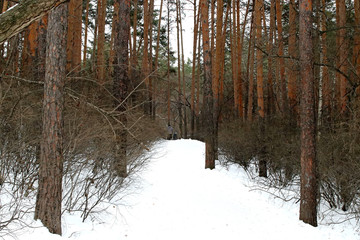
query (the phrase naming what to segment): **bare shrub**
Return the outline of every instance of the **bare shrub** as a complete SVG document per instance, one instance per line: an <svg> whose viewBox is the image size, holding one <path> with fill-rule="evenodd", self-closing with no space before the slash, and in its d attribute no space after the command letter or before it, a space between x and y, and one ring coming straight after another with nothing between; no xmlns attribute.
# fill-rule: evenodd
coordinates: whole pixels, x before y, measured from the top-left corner
<svg viewBox="0 0 360 240"><path fill-rule="evenodd" d="M64 126L64 143L63 210L71 212L81 212L83 221L93 214L104 210L99 204L105 202L119 203L119 199L114 199L115 196L124 196L137 178L139 172L146 164L149 157L148 150L157 139L161 131L158 123L142 114L141 104L133 101L133 105L126 105L127 124L122 123L114 110L114 98L111 93L111 85L99 86L93 79L77 77L68 79L66 86L66 92ZM19 229L26 216L31 219L33 214L37 189L38 160L40 155L41 115L43 90L42 83L12 76L2 77L0 84L0 193L1 200L0 209L0 236L11 234L17 229ZM126 178L120 177L116 174L114 157L115 139L115 133L120 129L127 131L127 164L128 174Z"/></svg>

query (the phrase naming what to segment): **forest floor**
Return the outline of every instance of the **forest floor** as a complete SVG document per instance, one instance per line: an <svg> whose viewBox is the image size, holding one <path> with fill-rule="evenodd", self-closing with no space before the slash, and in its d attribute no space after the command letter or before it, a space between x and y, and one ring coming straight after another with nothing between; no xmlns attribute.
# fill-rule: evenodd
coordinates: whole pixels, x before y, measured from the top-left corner
<svg viewBox="0 0 360 240"><path fill-rule="evenodd" d="M119 196L121 204L117 205L111 202L101 204L105 210L82 222L79 214L71 214L65 213L63 217L63 236L52 235L38 222L32 224L35 228L26 227L13 236L6 236L5 239L40 240L77 239L86 240L191 240L196 239L217 240L221 239L228 240L242 239L295 240L313 239L318 240L351 240L360 239L360 232L355 219L336 224L330 224L336 215L328 213L326 217L320 214L319 227L315 228L305 224L298 220L299 203L295 200L289 201L284 201L265 191L256 190L254 180L250 179L244 170L235 166L223 166L217 165L215 170L204 170L204 143L193 140L177 140L175 141L161 141L155 145L148 166L139 173L138 181L126 195Z"/></svg>

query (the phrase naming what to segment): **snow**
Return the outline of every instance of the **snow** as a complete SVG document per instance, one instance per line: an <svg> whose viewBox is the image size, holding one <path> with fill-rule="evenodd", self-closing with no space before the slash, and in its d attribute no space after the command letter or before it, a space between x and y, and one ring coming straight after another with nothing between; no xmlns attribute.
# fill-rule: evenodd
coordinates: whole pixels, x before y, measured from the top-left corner
<svg viewBox="0 0 360 240"><path fill-rule="evenodd" d="M107 211L88 219L83 224L79 215L65 213L63 217L63 236L52 235L42 226L40 222L32 223L32 227L25 227L14 239L33 240L59 240L63 239L96 240L126 239L131 240L173 240L196 239L217 240L222 239L229 240L242 239L293 240L313 239L328 240L359 239L360 235L357 229L355 220L333 225L326 224L326 219L322 220L319 227L315 228L298 220L298 213L299 205L295 202L285 202L265 192L255 191L249 187L249 179L243 170L234 166L224 167L217 165L215 170L204 170L204 143L193 140L178 140L174 141L162 141L156 144L154 148L156 152L145 170L139 174L139 183L133 189L133 194L121 197L123 201L119 205L104 203ZM13 239L14 236L6 236L5 239Z"/></svg>

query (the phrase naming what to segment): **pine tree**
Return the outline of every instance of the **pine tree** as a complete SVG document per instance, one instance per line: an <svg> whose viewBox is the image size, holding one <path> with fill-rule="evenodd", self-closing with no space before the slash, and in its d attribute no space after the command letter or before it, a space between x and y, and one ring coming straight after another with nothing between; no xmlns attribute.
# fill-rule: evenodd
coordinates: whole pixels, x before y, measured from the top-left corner
<svg viewBox="0 0 360 240"><path fill-rule="evenodd" d="M46 69L44 87L43 114L43 125L40 162L39 161L38 190L35 213L35 219L40 219L50 232L61 235L61 212L62 190L63 160L63 119L64 99L63 92L66 75L67 18L68 12L68 8L67 4L61 4L49 13L49 17L47 33L47 38Z"/></svg>
<svg viewBox="0 0 360 240"><path fill-rule="evenodd" d="M301 97L300 123L301 125L301 176L300 215L299 219L307 223L317 227L317 204L318 186L317 171L316 148L316 133L315 110L314 77L314 67L312 39L312 0L300 0L299 9L299 22L300 20L299 31L300 63L301 85L302 92Z"/></svg>

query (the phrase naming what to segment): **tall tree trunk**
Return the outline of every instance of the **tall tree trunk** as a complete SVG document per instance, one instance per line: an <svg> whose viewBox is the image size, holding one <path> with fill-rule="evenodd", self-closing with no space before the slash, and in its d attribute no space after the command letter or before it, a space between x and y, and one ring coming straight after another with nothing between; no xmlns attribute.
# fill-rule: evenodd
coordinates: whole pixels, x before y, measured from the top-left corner
<svg viewBox="0 0 360 240"><path fill-rule="evenodd" d="M171 113L171 104L170 106L171 100L170 89L171 85L170 78L170 4L168 0L167 5L167 39L168 37L167 46L167 84L168 82L167 91L167 115L168 125L170 125Z"/></svg>
<svg viewBox="0 0 360 240"><path fill-rule="evenodd" d="M262 49L262 35L261 14L261 10L264 6L263 5L263 1L261 0L256 0L255 9L255 20L256 40L256 44L257 48L256 53L256 58L257 86L257 100L258 112L259 116L263 119L265 117L264 104L263 83L263 58L262 51L259 49Z"/></svg>
<svg viewBox="0 0 360 240"><path fill-rule="evenodd" d="M116 29L116 27L119 22L119 5L118 1L115 1L113 7L114 5L114 10L112 23L112 27L110 44L110 48L109 63L109 69L110 73L113 73L113 66L115 55L115 47L114 43L115 35L117 34Z"/></svg>
<svg viewBox="0 0 360 240"><path fill-rule="evenodd" d="M149 105L150 103L149 107L150 115L154 120L155 118L155 116L153 111L154 109L154 91L153 72L153 29L152 31L153 23L153 18L154 4L154 0L150 0L149 13L149 27L150 25L149 34L149 73L151 73L149 76Z"/></svg>
<svg viewBox="0 0 360 240"><path fill-rule="evenodd" d="M253 106L254 78L254 65L255 49L254 32L253 34L254 26L253 22L254 14L252 14L252 19L250 33L250 37L248 51L248 59L247 74L249 83L248 84L248 100L247 117L248 121L252 122L253 118ZM254 0L254 4L255 2L255 0Z"/></svg>
<svg viewBox="0 0 360 240"><path fill-rule="evenodd" d="M66 68L67 72L70 72L72 69L73 52L74 42L74 37L75 19L74 15L75 9L75 7L77 0L70 0L68 6L68 24L67 43L67 54L66 52L67 58L67 64Z"/></svg>
<svg viewBox="0 0 360 240"><path fill-rule="evenodd" d="M323 67L322 70L322 100L323 98L322 105L322 117L326 123L330 119L328 119L331 115L331 91L329 75L329 71L328 67ZM321 29L322 33L321 37L322 53L322 61L324 64L328 64L327 51L327 24L326 15L322 13L321 22ZM325 13L325 0L322 0L322 12Z"/></svg>
<svg viewBox="0 0 360 240"><path fill-rule="evenodd" d="M347 69L348 46L347 42L346 31L346 5L345 0L335 0L337 1L338 13L338 19L337 26L339 30L337 32L339 40L337 48L339 52L339 65L338 67L342 73L346 73ZM339 78L340 92L339 101L339 105L340 113L343 114L346 112L347 104L347 82L346 77L342 74L340 74Z"/></svg>
<svg viewBox="0 0 360 240"><path fill-rule="evenodd" d="M282 24L282 7L281 0L276 0L276 16L277 20L278 38L278 51L279 61L278 59L280 70L280 83L279 83L281 94L281 110L284 115L287 110L287 103L286 99L287 95L286 87L285 70L284 49L283 37Z"/></svg>
<svg viewBox="0 0 360 240"><path fill-rule="evenodd" d="M156 82L154 82L153 87L153 118L157 117L156 116L156 105L158 84L158 65L160 41L162 16L163 4L163 0L161 0L160 5L160 10L158 23L157 36L155 53L154 66L154 70L156 73Z"/></svg>
<svg viewBox="0 0 360 240"><path fill-rule="evenodd" d="M73 50L72 61L72 69L76 72L80 71L81 65L81 57L82 37L82 0L78 0L75 4L74 13L74 26L73 31L74 29L73 38L73 47L72 52Z"/></svg>
<svg viewBox="0 0 360 240"><path fill-rule="evenodd" d="M256 63L257 81L257 104L259 117L260 131L260 139L264 139L264 126L265 117L264 100L263 65L263 54L261 50L259 50L263 48L262 37L262 26L261 22L262 14L262 10L264 6L263 0L256 0L255 7L255 19L256 41L257 48L256 53L256 59L257 65ZM267 177L267 164L266 160L264 156L264 144L261 144L260 149L261 147L261 153L259 157L259 177Z"/></svg>
<svg viewBox="0 0 360 240"><path fill-rule="evenodd" d="M160 10L158 23L157 34L156 48L155 53L155 58L154 63L155 69L153 70L158 71L158 67L159 63L158 64L159 54L160 41L161 31L162 14L163 4L163 0L161 0L160 5Z"/></svg>
<svg viewBox="0 0 360 240"><path fill-rule="evenodd" d="M68 8L67 4L61 4L49 13L49 17L47 37L46 69L44 89L43 112L43 129L41 147L41 154L39 168L38 192L37 196L35 214L35 219L40 219L50 232L61 235L61 211L62 189L63 161L63 116L64 100L63 91L66 74L66 62L67 20Z"/></svg>
<svg viewBox="0 0 360 240"><path fill-rule="evenodd" d="M83 68L86 68L87 54L87 50L88 32L89 16L89 12L90 0L86 0L86 8L85 19L84 36L84 42L83 59Z"/></svg>
<svg viewBox="0 0 360 240"><path fill-rule="evenodd" d="M114 47L115 52L113 81L114 89L114 95L117 100L115 103L119 114L119 121L123 123L124 127L117 131L116 142L116 169L119 177L126 177L127 173L126 148L127 146L127 132L125 128L127 124L126 105L126 100L128 93L129 80L128 71L128 44L130 37L130 0L116 0L119 7L118 11L119 21L115 26Z"/></svg>
<svg viewBox="0 0 360 240"><path fill-rule="evenodd" d="M198 10L198 14L197 11L197 7L196 9L197 4L196 0L194 0L194 26L193 49L192 70L191 93L191 138L194 138L195 134L195 115L196 117L195 108L195 99L196 71L196 58L197 52L198 32L199 27L200 7Z"/></svg>
<svg viewBox="0 0 360 240"><path fill-rule="evenodd" d="M184 113L184 138L187 138L187 117L186 98L186 91L185 72L185 65L184 52L183 35L182 20L181 11L181 7L179 2L179 19L180 29L181 47L181 54L182 72L182 91L183 89L182 97L182 101Z"/></svg>
<svg viewBox="0 0 360 240"><path fill-rule="evenodd" d="M144 12L144 42L143 49L142 70L142 75L144 80L145 78L146 92L146 98L144 108L145 106L145 113L150 116L151 114L151 110L150 105L151 107L150 100L150 96L151 94L149 74L150 74L149 59L149 20L150 22L149 13L149 5L148 0L144 0L143 10Z"/></svg>
<svg viewBox="0 0 360 240"><path fill-rule="evenodd" d="M271 0L270 15L270 23L269 34L269 38L267 46L267 52L271 55L268 58L268 77L267 75L268 81L267 85L268 89L268 105L267 110L269 115L271 115L276 112L275 111L276 107L275 106L274 91L273 86L274 80L273 61L273 57L271 57L273 55L274 47L274 42L275 24L276 26L275 19L275 0Z"/></svg>
<svg viewBox="0 0 360 240"><path fill-rule="evenodd" d="M208 7L207 0L200 0L201 16L202 31L203 45L203 53L204 73L203 94L204 98L203 103L203 124L204 128L205 150L205 168L214 169L215 165L214 127L213 116L213 104L212 81L211 58L211 54L209 34L209 24Z"/></svg>
<svg viewBox="0 0 360 240"><path fill-rule="evenodd" d="M242 32L240 36L240 0L237 0L236 18L237 22L237 37L236 35L237 43L237 54L238 60L237 65L238 63L237 69L238 73L237 74L238 90L237 88L238 96L237 103L238 109L238 113L240 118L244 118L244 110L243 95L243 91L242 70L242 56L244 39L247 20L247 18L249 11L250 4L251 0L248 0L246 8L245 16L244 18Z"/></svg>
<svg viewBox="0 0 360 240"><path fill-rule="evenodd" d="M289 7L289 40L288 46L290 59L289 61L289 65L288 92L288 96L290 112L294 119L297 119L298 108L297 97L296 90L297 92L297 84L296 61L296 11L295 9L296 5L295 0L290 0Z"/></svg>
<svg viewBox="0 0 360 240"><path fill-rule="evenodd" d="M301 110L300 114L301 134L301 180L300 213L300 220L317 227L317 201L318 191L317 172L316 149L316 133L314 87L314 67L312 37L312 0L300 0L299 18L300 22L299 37L300 58L301 86L302 91L301 96Z"/></svg>
<svg viewBox="0 0 360 240"><path fill-rule="evenodd" d="M180 45L180 23L179 25L180 19L179 21L180 15L180 5L179 0L177 0L176 3L176 18L177 26L176 24L177 38L177 53L178 59L177 63L178 63L177 69L178 85L178 102L177 104L178 108L179 120L179 124L180 136L183 137L183 125L182 106L182 96L181 98L182 93L181 74L181 59L180 50L181 52Z"/></svg>
<svg viewBox="0 0 360 240"><path fill-rule="evenodd" d="M105 81L105 54L104 50L105 42L105 27L106 7L106 0L98 0L98 29L97 50L97 78L99 82L99 83L103 84Z"/></svg>
<svg viewBox="0 0 360 240"><path fill-rule="evenodd" d="M360 78L360 0L354 0L355 15L355 24L356 26L354 30L354 58L353 63L355 67L356 71L357 77Z"/></svg>
<svg viewBox="0 0 360 240"><path fill-rule="evenodd" d="M238 48L239 48L237 40L240 34L237 30L237 15L236 0L232 0L231 7L232 7L232 11L230 29L230 45L231 59L232 75L233 87L234 93L233 91L234 101L234 113L235 117L238 117L240 113L239 108L239 97L240 93L239 90L238 71L237 69L239 65L238 64L238 57L240 57L238 54Z"/></svg>
<svg viewBox="0 0 360 240"><path fill-rule="evenodd" d="M134 77L134 73L137 68L137 63L138 65L137 58L137 24L138 4L138 0L134 0L133 3L134 8L133 23L133 44L130 62L131 62L131 65L129 73L130 78L133 79Z"/></svg>
<svg viewBox="0 0 360 240"><path fill-rule="evenodd" d="M94 75L95 77L97 74L96 62L97 56L97 51L98 33L98 16L95 17L94 35L93 46L91 58L91 68Z"/></svg>

